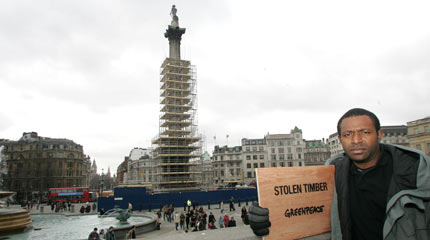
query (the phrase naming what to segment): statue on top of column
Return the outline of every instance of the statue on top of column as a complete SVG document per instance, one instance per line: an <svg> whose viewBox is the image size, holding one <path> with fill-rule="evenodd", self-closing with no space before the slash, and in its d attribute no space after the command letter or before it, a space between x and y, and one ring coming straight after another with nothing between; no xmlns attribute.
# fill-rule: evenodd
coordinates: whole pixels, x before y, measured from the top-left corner
<svg viewBox="0 0 430 240"><path fill-rule="evenodd" d="M172 20L170 25L173 27L179 27L178 18L176 14L177 10L175 6L176 5L173 5L171 11L170 16L171 14Z"/></svg>

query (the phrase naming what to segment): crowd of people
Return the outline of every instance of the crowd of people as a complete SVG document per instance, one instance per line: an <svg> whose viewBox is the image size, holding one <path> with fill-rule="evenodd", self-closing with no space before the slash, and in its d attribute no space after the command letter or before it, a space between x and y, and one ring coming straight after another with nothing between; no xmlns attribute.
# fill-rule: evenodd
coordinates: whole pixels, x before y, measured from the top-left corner
<svg viewBox="0 0 430 240"><path fill-rule="evenodd" d="M88 237L88 240L116 240L116 237L113 226L110 226L107 231L106 233L104 229L101 229L98 233L98 228L94 228L92 232L91 231ZM136 227L134 226L132 226L130 230L128 232L125 237L125 239L136 239Z"/></svg>
<svg viewBox="0 0 430 240"><path fill-rule="evenodd" d="M212 211L206 212L202 206L198 206L197 202L192 202L188 201L184 206L184 211L179 211L175 209L173 204L160 206L160 210L156 212L157 217L156 220L157 225L155 229L160 230L162 222L174 223L176 231L182 230L185 232L192 232L216 229L233 227L237 227L236 219L228 214L224 212L224 207L221 201L219 208L220 210L220 214L217 218ZM91 240L108 239L106 240L116 239L116 237L112 227L110 227L105 234L105 229L101 229L99 233L96 228L90 233L88 239ZM241 214L242 222L247 225L249 224L248 212L245 204L241 209ZM136 238L136 228L133 226L131 230L127 234L125 239L132 239ZM235 203L233 196L229 201L230 212L236 210L234 205ZM86 212L89 206L82 206ZM105 211L102 207L100 214ZM209 205L207 210L210 210Z"/></svg>
<svg viewBox="0 0 430 240"><path fill-rule="evenodd" d="M236 221L234 217L224 213L223 203L221 201L218 208L221 209L220 214L217 219L211 210L208 215L203 207L198 207L198 205L188 201L184 206L184 211L179 212L175 210L173 204L163 206L160 211L157 211L157 228L159 231L161 224L162 220L165 222L174 223L176 231L180 230L184 230L186 232L191 231L193 232L198 231L202 231L210 229L214 229L232 227L236 227ZM249 221L248 212L244 205L241 210L241 217L244 224L248 225ZM236 210L234 204L234 198L232 197L229 201L229 206L230 212Z"/></svg>
<svg viewBox="0 0 430 240"><path fill-rule="evenodd" d="M116 237L113 226L110 226L107 231L106 234L104 229L101 229L99 233L98 230L98 228L94 228L92 232L91 231L88 237L88 240L116 240ZM131 230L129 232L126 237L126 239L134 239L136 238L135 227L133 226ZM130 233L134 231L134 234Z"/></svg>

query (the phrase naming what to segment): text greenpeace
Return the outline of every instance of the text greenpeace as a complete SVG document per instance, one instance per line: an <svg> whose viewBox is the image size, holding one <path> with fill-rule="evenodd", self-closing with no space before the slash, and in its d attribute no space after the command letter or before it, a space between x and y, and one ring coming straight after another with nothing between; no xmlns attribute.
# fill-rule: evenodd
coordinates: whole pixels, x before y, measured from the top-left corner
<svg viewBox="0 0 430 240"><path fill-rule="evenodd" d="M312 206L308 207L294 208L296 209L290 208L286 209L285 213L284 214L285 217L290 218L294 216L311 215L311 214L322 213L324 209L324 205L320 205L322 206Z"/></svg>

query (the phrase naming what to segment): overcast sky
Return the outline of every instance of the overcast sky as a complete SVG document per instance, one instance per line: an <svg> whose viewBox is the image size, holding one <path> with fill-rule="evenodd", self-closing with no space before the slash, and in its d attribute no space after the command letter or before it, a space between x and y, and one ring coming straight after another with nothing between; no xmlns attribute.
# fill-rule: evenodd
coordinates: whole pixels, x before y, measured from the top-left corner
<svg viewBox="0 0 430 240"><path fill-rule="evenodd" d="M83 146L85 154L96 160L100 172L110 166L112 173L133 147L151 147L151 140L159 132L159 67L168 54L168 41L163 34L171 20L170 13L172 4L176 4L180 27L186 27L186 33L182 37L182 57L197 66L198 105L198 123L205 140L204 149L211 153L215 144L233 146L240 145L241 138L261 138L268 133L288 133L296 126L302 129L305 139L323 139L335 132L337 121L344 112L353 107L363 107L376 113L383 125L401 125L430 115L430 2L426 1L222 1L170 1L110 0L30 1L0 1L0 137L18 141L23 132L37 131L40 136L70 139Z"/></svg>

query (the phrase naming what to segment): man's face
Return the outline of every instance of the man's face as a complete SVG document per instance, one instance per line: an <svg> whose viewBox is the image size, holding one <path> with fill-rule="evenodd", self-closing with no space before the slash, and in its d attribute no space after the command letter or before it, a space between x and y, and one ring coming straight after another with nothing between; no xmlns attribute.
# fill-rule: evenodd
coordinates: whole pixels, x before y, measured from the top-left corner
<svg viewBox="0 0 430 240"><path fill-rule="evenodd" d="M339 137L345 152L354 163L359 165L363 165L367 167L371 167L377 162L379 155L379 146L378 144L380 140L382 135L382 131L377 132L375 128L374 124L371 118L366 115L360 116L355 116L343 119L341 126L341 134Z"/></svg>

